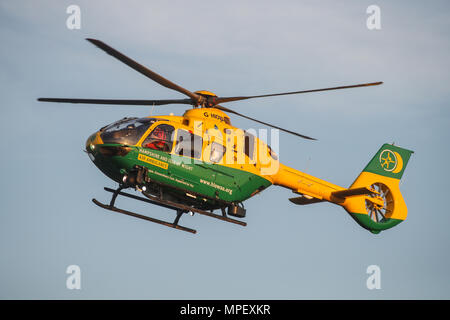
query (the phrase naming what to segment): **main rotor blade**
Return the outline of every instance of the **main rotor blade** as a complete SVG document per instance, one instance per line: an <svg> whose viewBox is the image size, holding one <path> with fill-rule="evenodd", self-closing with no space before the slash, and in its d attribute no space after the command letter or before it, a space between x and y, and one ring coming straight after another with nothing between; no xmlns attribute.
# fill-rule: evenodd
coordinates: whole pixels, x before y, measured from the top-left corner
<svg viewBox="0 0 450 320"><path fill-rule="evenodd" d="M112 56L144 75L153 80L161 85L184 94L192 99L198 103L202 97L172 82L128 57L101 41L96 39L85 38L90 42L107 53Z"/></svg>
<svg viewBox="0 0 450 320"><path fill-rule="evenodd" d="M264 125L272 127L280 130L306 139L313 140L317 140L317 139L294 132L277 126L255 119L239 113L235 111L228 108L226 108L222 106L216 105L214 108L230 113L234 114L253 121L260 123Z"/></svg>
<svg viewBox="0 0 450 320"><path fill-rule="evenodd" d="M38 101L47 102L71 103L94 104L119 105L142 105L149 106L156 105L179 104L192 104L194 103L192 99L184 99L162 100L139 100L117 99L84 99L62 98L39 98Z"/></svg>
<svg viewBox="0 0 450 320"><path fill-rule="evenodd" d="M379 85L383 83L384 82L375 82L373 83L368 83L352 85L335 87L326 88L318 89L307 90L291 92L271 94L260 95L250 96L225 97L219 97L214 100L217 104L248 99L257 98L287 95L317 92L335 90L362 87Z"/></svg>

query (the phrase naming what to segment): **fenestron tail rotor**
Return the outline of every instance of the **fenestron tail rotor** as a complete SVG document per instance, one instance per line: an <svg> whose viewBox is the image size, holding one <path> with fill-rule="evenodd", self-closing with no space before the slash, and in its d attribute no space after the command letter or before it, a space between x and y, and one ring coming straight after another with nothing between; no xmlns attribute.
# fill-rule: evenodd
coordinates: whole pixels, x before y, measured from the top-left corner
<svg viewBox="0 0 450 320"><path fill-rule="evenodd" d="M381 183L373 183L370 187L376 191L378 195L369 195L368 199L365 200L367 214L371 220L378 223L386 220L390 217L393 211L394 202L392 194L389 189L385 184Z"/></svg>
<svg viewBox="0 0 450 320"><path fill-rule="evenodd" d="M141 105L150 106L154 105L158 106L172 104L187 104L196 107L205 107L216 108L265 125L269 126L305 139L316 140L316 139L252 118L232 110L219 105L225 103L251 99L298 94L336 90L363 87L380 85L384 82L376 82L326 88L268 94L248 96L220 97L213 94L203 94L207 91L201 91L193 92L178 85L128 57L98 39L87 38L87 40L110 55L137 71L161 85L168 88L183 94L189 98L182 99L159 99L155 100L137 99L90 99L68 98L39 98L38 101L47 102L70 103L117 105Z"/></svg>

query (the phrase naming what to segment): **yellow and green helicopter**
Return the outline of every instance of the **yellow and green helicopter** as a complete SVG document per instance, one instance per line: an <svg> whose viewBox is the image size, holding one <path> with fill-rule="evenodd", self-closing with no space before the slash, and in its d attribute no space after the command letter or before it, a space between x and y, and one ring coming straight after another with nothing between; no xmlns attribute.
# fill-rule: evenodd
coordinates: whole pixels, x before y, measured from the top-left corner
<svg viewBox="0 0 450 320"><path fill-rule="evenodd" d="M78 99L66 98L39 98L38 101L71 103L156 106L171 104L184 104L194 106L181 116L174 115L124 118L102 128L86 140L86 152L95 165L107 176L120 184L117 189L104 188L113 195L108 205L93 199L94 203L103 208L192 233L196 230L179 225L179 219L184 213L204 215L243 226L247 223L235 218L244 218L246 214L243 202L272 185L278 185L292 190L297 196L288 200L299 206L327 201L342 206L359 225L373 233L378 233L394 226L407 218L407 208L399 188L399 183L411 155L412 151L389 144L383 145L348 189L302 172L282 164L270 146L249 132L232 126L229 114L234 114L306 139L316 139L246 116L219 104L248 99L353 88L378 85L383 82L377 82L310 90L251 96L219 97L208 91L192 92L170 81L119 52L101 41L87 38L91 43L130 67L163 86L184 94L188 98L180 99L157 100ZM176 216L173 222L164 221L115 207L115 200L119 195L175 210ZM128 187L137 190L145 197L123 192Z"/></svg>

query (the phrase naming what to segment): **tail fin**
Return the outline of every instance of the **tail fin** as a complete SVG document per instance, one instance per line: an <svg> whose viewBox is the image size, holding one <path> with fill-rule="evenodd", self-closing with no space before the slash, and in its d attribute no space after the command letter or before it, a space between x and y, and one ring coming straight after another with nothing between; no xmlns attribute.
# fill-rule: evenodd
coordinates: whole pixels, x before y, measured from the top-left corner
<svg viewBox="0 0 450 320"><path fill-rule="evenodd" d="M363 190L364 187L374 192L367 192L366 195L346 196L345 201L342 205L357 223L373 233L377 233L395 226L407 218L407 208L399 188L399 183L408 162L413 151L412 151L388 144L384 144L356 179L349 189L354 189Z"/></svg>

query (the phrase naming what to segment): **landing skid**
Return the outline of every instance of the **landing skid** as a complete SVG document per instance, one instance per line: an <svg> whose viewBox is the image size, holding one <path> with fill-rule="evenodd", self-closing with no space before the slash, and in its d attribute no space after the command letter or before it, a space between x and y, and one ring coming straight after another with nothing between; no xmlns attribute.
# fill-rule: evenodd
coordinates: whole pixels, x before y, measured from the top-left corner
<svg viewBox="0 0 450 320"><path fill-rule="evenodd" d="M95 204L104 209L120 213L138 218L173 228L195 234L197 230L178 225L179 220L184 213L192 212L243 226L248 225L244 222L227 217L224 209L222 209L222 215L217 214L175 202L159 198L146 193L146 198L141 197L120 191L126 187L120 186L117 190L105 187L105 191L113 193L111 200L109 205L103 204L95 199L91 199ZM118 195L145 202L156 205L176 211L176 218L172 223L142 215L115 207L115 201Z"/></svg>
<svg viewBox="0 0 450 320"><path fill-rule="evenodd" d="M196 230L181 226L177 224L177 218L179 219L179 217L183 213L179 214L177 211L177 217L174 223L170 223L166 221L161 220L149 217L125 210L114 207L101 203L95 199L92 199L93 202L100 207L109 210L127 215L146 220L152 222L170 227L195 234Z"/></svg>

